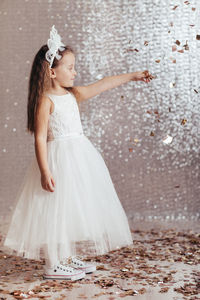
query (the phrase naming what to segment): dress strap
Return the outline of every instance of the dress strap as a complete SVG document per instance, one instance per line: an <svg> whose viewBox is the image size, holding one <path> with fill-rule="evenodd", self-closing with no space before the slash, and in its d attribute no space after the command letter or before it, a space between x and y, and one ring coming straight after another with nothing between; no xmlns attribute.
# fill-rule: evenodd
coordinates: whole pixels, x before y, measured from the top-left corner
<svg viewBox="0 0 200 300"><path fill-rule="evenodd" d="M55 102L56 102L53 95L49 94L46 94L46 96L50 98L50 99L54 104L55 106Z"/></svg>
<svg viewBox="0 0 200 300"><path fill-rule="evenodd" d="M49 98L53 103L53 112L50 114L53 114L55 112L56 108L57 105L53 95L49 94L46 94L47 98L48 96Z"/></svg>

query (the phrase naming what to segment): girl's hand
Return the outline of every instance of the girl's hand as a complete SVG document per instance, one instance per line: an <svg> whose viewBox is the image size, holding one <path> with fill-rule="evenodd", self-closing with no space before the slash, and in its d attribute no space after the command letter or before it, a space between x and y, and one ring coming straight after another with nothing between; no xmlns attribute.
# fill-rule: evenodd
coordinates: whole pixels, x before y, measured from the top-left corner
<svg viewBox="0 0 200 300"><path fill-rule="evenodd" d="M155 78L154 76L150 74L148 70L144 70L146 71L140 71L134 72L133 80L132 78L131 80L136 81L143 81L147 83L154 78Z"/></svg>
<svg viewBox="0 0 200 300"><path fill-rule="evenodd" d="M55 183L55 182L50 171L49 171L45 173L42 173L41 176L41 182L42 188L48 191L52 192L54 191Z"/></svg>

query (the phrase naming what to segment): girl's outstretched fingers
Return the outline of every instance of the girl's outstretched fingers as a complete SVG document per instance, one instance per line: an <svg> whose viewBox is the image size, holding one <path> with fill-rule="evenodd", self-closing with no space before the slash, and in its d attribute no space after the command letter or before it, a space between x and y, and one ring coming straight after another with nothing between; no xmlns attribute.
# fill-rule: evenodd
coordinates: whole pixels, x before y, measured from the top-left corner
<svg viewBox="0 0 200 300"><path fill-rule="evenodd" d="M142 81L147 83L154 78L156 78L151 74L150 74L148 70L144 70L146 71L140 71L134 72L134 74L133 79L130 80L138 81Z"/></svg>
<svg viewBox="0 0 200 300"><path fill-rule="evenodd" d="M142 81L146 82L146 83L150 82L153 78L157 78L151 74L150 74L148 70L146 70L142 72L143 76Z"/></svg>

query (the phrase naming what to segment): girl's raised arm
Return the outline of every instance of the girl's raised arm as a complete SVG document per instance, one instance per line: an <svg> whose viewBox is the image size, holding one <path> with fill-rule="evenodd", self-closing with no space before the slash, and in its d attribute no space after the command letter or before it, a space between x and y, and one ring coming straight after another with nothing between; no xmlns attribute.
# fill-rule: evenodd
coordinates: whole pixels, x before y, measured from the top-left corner
<svg viewBox="0 0 200 300"><path fill-rule="evenodd" d="M136 81L140 80L145 82L149 82L153 77L146 69L145 71L141 71L116 75L104 77L103 79L99 80L96 82L86 86L74 86L74 88L78 91L77 96L77 100L78 102L86 100L95 96L105 91L116 87L122 84L126 83L130 81Z"/></svg>

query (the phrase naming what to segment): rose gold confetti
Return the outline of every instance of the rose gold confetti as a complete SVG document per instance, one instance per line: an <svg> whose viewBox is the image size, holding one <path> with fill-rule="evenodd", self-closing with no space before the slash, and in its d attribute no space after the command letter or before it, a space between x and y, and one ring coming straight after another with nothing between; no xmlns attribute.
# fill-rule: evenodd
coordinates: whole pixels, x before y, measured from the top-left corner
<svg viewBox="0 0 200 300"><path fill-rule="evenodd" d="M174 46L173 44L172 49L173 52L177 50L177 48L175 44Z"/></svg>
<svg viewBox="0 0 200 300"><path fill-rule="evenodd" d="M185 125L187 121L186 119L182 119L181 124L181 125Z"/></svg>

